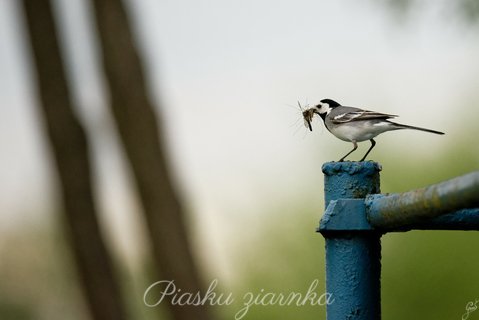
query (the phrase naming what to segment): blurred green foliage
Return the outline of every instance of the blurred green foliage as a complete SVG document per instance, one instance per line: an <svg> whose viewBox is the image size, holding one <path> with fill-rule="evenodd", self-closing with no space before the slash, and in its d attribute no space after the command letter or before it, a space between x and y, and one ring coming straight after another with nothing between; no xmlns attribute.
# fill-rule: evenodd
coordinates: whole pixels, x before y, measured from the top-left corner
<svg viewBox="0 0 479 320"><path fill-rule="evenodd" d="M465 311L466 304L479 298L479 236L477 232L443 231L411 231L413 232L386 234L382 239L382 311L384 319L459 319ZM220 280L218 292L232 292L236 302L230 306L213 307L222 319L234 319L234 315L243 307L243 295L249 292L255 294L261 291L287 294L294 291L305 294L314 279L320 280L315 292L321 293L325 292L324 239L315 230L323 210L321 181L305 181L305 190L292 190L291 198L278 201L266 212L260 226L255 227L256 232L248 232L232 246L235 279L231 285ZM57 229L52 225L27 227L12 234L3 234L0 246L0 319L63 319L67 311L69 319L80 320L87 318L82 312L83 306L75 285L75 274L63 236L51 230ZM400 192L417 188L479 169L479 148L471 142L470 133L465 132L461 134L453 133L463 142L445 147L442 154L403 158L399 159L397 151L389 152L387 145L377 150L377 157L383 159L382 192ZM134 319L148 319L163 318L161 311L144 307L142 303L143 290L148 286L148 269L141 270L123 270L123 288ZM325 306L291 306L252 306L243 319L325 319Z"/></svg>
<svg viewBox="0 0 479 320"><path fill-rule="evenodd" d="M445 231L414 231L384 235L382 239L382 311L384 319L460 319L468 302L479 298L479 234L475 232ZM235 278L231 285L219 279L218 292L232 292L236 302L230 306L213 307L222 319L234 319L234 315L243 307L243 295L249 292L255 294L261 291L287 294L294 291L304 294L315 279L320 281L315 291L322 294L325 290L324 239L315 230L323 211L322 192L322 182L316 179L321 174L315 175L313 180L306 179L304 190L292 190L290 199L277 200L265 214L255 232L244 231L244 237L236 240L231 248ZM54 225L32 226L11 234L3 234L0 244L0 319L64 319L66 312L69 319L78 320L86 319L76 283L75 274L63 236L51 230L57 229ZM388 150L388 146L378 147L376 158L381 158L383 167L381 183L383 192L400 192L421 187L479 169L479 149L471 140L470 132L452 133L462 142L445 147L442 154L398 158L399 152ZM166 319L162 311L144 307L142 301L144 289L149 285L148 271L148 267L139 270L122 270L123 290L130 307L133 319ZM291 306L252 306L243 319L324 319L326 307L322 306Z"/></svg>
<svg viewBox="0 0 479 320"><path fill-rule="evenodd" d="M467 23L472 26L478 23L479 19L479 1L475 0L437 1L438 0L430 1L406 0L388 0L384 1L377 1L379 5L385 5L389 11L390 11L395 15L402 18L407 18L413 11L420 10L425 10L425 6L438 6L443 8L443 12L448 16L452 16L456 17L460 20Z"/></svg>

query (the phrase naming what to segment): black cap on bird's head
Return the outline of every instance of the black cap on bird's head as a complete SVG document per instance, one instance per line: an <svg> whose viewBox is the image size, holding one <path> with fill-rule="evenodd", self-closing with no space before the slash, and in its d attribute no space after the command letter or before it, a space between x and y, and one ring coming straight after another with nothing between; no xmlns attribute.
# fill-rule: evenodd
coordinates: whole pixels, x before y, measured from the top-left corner
<svg viewBox="0 0 479 320"><path fill-rule="evenodd" d="M342 105L339 104L339 103L331 99L324 99L320 101L323 104L328 104L330 108L334 108Z"/></svg>
<svg viewBox="0 0 479 320"><path fill-rule="evenodd" d="M315 111L323 120L324 121L327 114L333 109L342 105L335 101L330 99L322 99L315 107L316 111Z"/></svg>

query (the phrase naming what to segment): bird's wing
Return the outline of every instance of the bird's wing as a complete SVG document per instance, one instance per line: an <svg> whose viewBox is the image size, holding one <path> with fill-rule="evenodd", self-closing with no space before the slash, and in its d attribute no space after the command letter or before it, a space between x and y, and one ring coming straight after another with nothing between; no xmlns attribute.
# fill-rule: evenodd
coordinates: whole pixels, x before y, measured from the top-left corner
<svg viewBox="0 0 479 320"><path fill-rule="evenodd" d="M382 119L384 120L392 118L397 117L397 115L386 114L373 111L364 110L356 108L348 108L347 112L340 113L331 117L331 122L337 124L350 122L355 121L367 120L378 119Z"/></svg>

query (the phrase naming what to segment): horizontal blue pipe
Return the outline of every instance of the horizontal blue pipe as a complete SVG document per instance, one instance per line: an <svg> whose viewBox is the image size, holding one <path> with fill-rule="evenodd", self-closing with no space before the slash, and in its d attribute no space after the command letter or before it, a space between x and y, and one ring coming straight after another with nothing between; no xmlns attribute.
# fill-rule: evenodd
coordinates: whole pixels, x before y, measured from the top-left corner
<svg viewBox="0 0 479 320"><path fill-rule="evenodd" d="M412 230L451 230L474 231L479 231L479 208L467 209L463 209L436 217L425 220L425 221L393 228L383 228L372 224L368 221L365 201L362 199L338 199L340 200L331 200L321 220L318 231L325 234L330 233L358 231L374 231L382 233L391 232L400 232Z"/></svg>
<svg viewBox="0 0 479 320"><path fill-rule="evenodd" d="M420 230L450 230L473 231L479 231L479 208L472 209L464 209L454 212L446 214L430 219L430 220L399 228L395 230L387 230L390 231L397 231Z"/></svg>
<svg viewBox="0 0 479 320"><path fill-rule="evenodd" d="M366 198L366 209L369 222L374 226L383 229L392 229L408 225L412 225L441 215L463 209L479 207L479 171L478 171L437 184L427 187L407 192L388 195L371 195Z"/></svg>

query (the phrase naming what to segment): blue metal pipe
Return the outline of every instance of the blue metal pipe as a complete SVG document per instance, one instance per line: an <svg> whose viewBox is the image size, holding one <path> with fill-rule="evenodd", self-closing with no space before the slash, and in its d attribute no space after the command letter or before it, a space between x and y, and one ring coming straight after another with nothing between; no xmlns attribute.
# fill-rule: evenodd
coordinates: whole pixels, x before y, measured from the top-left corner
<svg viewBox="0 0 479 320"><path fill-rule="evenodd" d="M387 195L371 195L366 200L368 219L371 224L375 227L385 229L392 229L408 225L412 225L456 210L479 207L479 172L475 172L424 188L402 193Z"/></svg>
<svg viewBox="0 0 479 320"><path fill-rule="evenodd" d="M450 230L473 231L479 231L479 208L472 209L464 209L436 217L424 222L416 223L412 225L408 225L401 227L387 230L387 232L401 231L418 230Z"/></svg>
<svg viewBox="0 0 479 320"><path fill-rule="evenodd" d="M366 204L364 199L342 199L338 200L331 200L321 220L319 229L323 232L350 231L366 231L375 230L382 233L391 232L402 232L412 230L450 230L475 231L479 230L479 208L464 209L444 214L434 218L425 221L392 228L379 228L370 224L366 211Z"/></svg>
<svg viewBox="0 0 479 320"><path fill-rule="evenodd" d="M351 198L349 199L364 198L369 194L373 194L380 193L380 184L379 173L382 169L379 163L373 162L328 162L323 165L322 170L324 174L324 181L325 205L327 206L331 200Z"/></svg>
<svg viewBox="0 0 479 320"><path fill-rule="evenodd" d="M381 269L380 258L380 241L381 233L373 230L334 230L328 229L327 217L323 217L318 230L325 237L326 257L326 291L332 295L334 302L327 306L327 320L336 320L351 319L358 320L376 320L381 318L380 303L380 273ZM325 203L327 207L331 200L346 199L364 199L366 195L380 192L379 187L379 172L382 168L375 162L330 162L323 165L323 172L325 176ZM348 217L341 218L354 220L359 213L354 210L346 210Z"/></svg>
<svg viewBox="0 0 479 320"><path fill-rule="evenodd" d="M332 295L333 303L327 305L327 320L349 319L364 320L373 320L380 319L380 275L381 269L380 238L383 233L395 231L407 231L412 229L427 230L479 230L479 171L425 188L399 194L379 195L379 172L382 168L375 162L333 162L322 165L325 176L325 200L326 210L320 222L318 230L325 237L326 255L326 291Z"/></svg>
<svg viewBox="0 0 479 320"><path fill-rule="evenodd" d="M380 228L371 224L368 220L366 209L366 205L364 199L342 199L338 200L331 200L321 220L319 229L322 233L331 232L358 231L368 231L375 230L382 233L391 232L403 232L411 230L451 230L474 231L479 231L479 208L464 209L445 214L429 219L425 221L393 228Z"/></svg>

